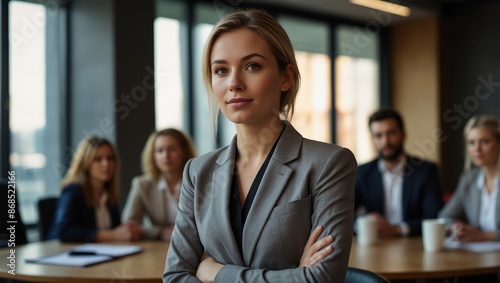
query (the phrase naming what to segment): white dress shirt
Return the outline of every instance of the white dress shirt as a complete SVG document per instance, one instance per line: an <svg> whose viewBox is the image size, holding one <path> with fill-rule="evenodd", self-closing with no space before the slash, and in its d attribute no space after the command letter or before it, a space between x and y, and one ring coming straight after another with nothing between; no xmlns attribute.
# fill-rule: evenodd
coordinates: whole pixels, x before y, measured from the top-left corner
<svg viewBox="0 0 500 283"><path fill-rule="evenodd" d="M399 225L398 232L404 236L408 235L410 231L408 224L403 222L402 207L402 198L404 175L404 171L407 157L404 154L392 170L388 169L380 158L377 166L382 176L382 180L384 191L384 204L385 217L388 222L393 225Z"/></svg>
<svg viewBox="0 0 500 283"><path fill-rule="evenodd" d="M403 181L404 167L406 163L406 158L402 157L401 156L400 160L392 170L388 169L385 165L381 159L378 165L381 173L384 191L385 211L385 216L388 222L392 224L400 224L402 221L402 197Z"/></svg>
<svg viewBox="0 0 500 283"><path fill-rule="evenodd" d="M477 189L481 190L481 197L479 219L479 226L480 230L485 231L496 231L496 217L495 213L496 205L496 201L498 193L499 179L500 178L496 177L493 183L493 191L489 194L485 185L485 178L483 173L481 172L478 177L476 184L477 185Z"/></svg>
<svg viewBox="0 0 500 283"><path fill-rule="evenodd" d="M109 211L107 206L108 194L106 191L103 191L100 197L98 202L95 207L95 211L96 225L97 230L103 230L110 229L112 225L111 223L111 219Z"/></svg>
<svg viewBox="0 0 500 283"><path fill-rule="evenodd" d="M166 182L163 178L160 178L160 179L157 186L160 191L163 191L165 205L164 206L165 210L165 214L170 223L174 223L177 215L177 203L178 205L181 184L180 180L175 186L174 189L174 193L172 193Z"/></svg>

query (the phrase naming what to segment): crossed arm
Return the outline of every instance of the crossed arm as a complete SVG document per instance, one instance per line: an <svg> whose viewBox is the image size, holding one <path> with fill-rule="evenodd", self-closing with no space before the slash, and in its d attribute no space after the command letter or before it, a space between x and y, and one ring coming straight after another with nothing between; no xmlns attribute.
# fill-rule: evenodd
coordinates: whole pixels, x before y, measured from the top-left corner
<svg viewBox="0 0 500 283"><path fill-rule="evenodd" d="M318 239L323 230L323 226L318 226L312 231L303 251L301 258L300 267L310 268L333 252L334 247L330 245L333 241L333 236L329 235L319 240ZM196 273L196 277L201 281L205 283L209 282L213 282L218 272L224 265L217 262L212 258L208 256L205 256L199 266Z"/></svg>

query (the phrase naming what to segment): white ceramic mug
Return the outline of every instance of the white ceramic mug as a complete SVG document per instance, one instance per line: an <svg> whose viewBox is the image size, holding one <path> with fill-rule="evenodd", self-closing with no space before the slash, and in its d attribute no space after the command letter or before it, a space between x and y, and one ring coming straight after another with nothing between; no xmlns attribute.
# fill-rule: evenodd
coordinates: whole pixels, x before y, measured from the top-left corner
<svg viewBox="0 0 500 283"><path fill-rule="evenodd" d="M441 250L443 248L445 239L446 231L446 221L443 219L427 219L422 221L422 238L423 242L424 250L432 252Z"/></svg>
<svg viewBox="0 0 500 283"><path fill-rule="evenodd" d="M373 217L369 216L361 216L357 218L357 240L360 245L370 245L376 242L377 238L377 223L375 219Z"/></svg>

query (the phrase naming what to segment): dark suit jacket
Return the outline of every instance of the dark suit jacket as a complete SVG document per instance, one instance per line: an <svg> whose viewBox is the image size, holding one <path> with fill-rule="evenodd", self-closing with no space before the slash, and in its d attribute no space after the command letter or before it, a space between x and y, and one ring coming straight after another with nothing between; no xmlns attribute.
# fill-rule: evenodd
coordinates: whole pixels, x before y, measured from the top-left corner
<svg viewBox="0 0 500 283"><path fill-rule="evenodd" d="M280 138L260 184L243 229L242 255L239 250L231 227L229 204L236 154L236 137L229 146L189 161L185 167L177 217L168 253L163 282L201 282L194 276L204 252L224 265L215 278L215 282L301 282L344 282L353 234L354 179L357 166L353 154L347 149L334 145L304 139L292 126L288 124ZM321 224L324 228L321 236L334 235L333 252L311 268L299 267L302 252L311 230Z"/></svg>
<svg viewBox="0 0 500 283"><path fill-rule="evenodd" d="M442 206L442 194L437 167L435 164L413 157L408 156L404 173L402 200L402 213L403 221L409 225L410 229L410 235L421 235L421 223L423 219L432 218L436 218ZM360 205L366 208L367 213L376 212L384 216L385 212L385 202L382 176L378 166L379 158L359 167L355 185L355 204L356 210Z"/></svg>
<svg viewBox="0 0 500 283"><path fill-rule="evenodd" d="M48 238L53 239L59 238L62 242L92 242L94 239L97 231L95 219L95 210L86 204L82 187L77 184L71 184L64 188L58 201L57 207L51 229ZM120 224L120 218L118 208L114 208L108 205L113 229Z"/></svg>

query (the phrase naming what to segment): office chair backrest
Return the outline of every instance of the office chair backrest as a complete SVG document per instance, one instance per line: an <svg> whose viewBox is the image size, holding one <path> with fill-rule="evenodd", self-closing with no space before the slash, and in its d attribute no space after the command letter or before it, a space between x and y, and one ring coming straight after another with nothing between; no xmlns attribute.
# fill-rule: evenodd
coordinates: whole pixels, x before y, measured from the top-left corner
<svg viewBox="0 0 500 283"><path fill-rule="evenodd" d="M39 219L38 227L40 240L44 241L47 240L49 230L52 223L57 205L58 197L46 197L48 198L39 199L37 206L38 209Z"/></svg>
<svg viewBox="0 0 500 283"><path fill-rule="evenodd" d="M390 281L378 274L373 272L361 269L350 267L348 267L345 283L390 283Z"/></svg>
<svg viewBox="0 0 500 283"><path fill-rule="evenodd" d="M16 246L27 243L27 239L25 225L24 225L19 212L21 202L17 183L11 183L6 179L0 179L0 203L5 210L0 213L0 247L12 247L14 243ZM11 238L11 233L15 232L15 238Z"/></svg>

